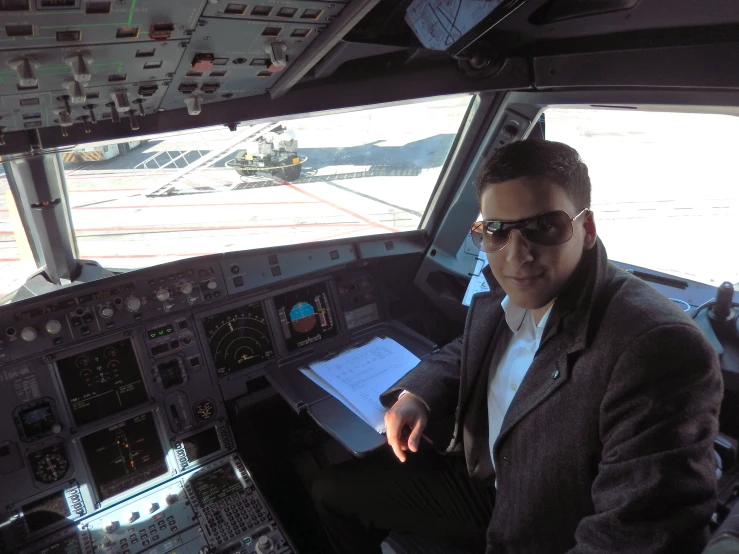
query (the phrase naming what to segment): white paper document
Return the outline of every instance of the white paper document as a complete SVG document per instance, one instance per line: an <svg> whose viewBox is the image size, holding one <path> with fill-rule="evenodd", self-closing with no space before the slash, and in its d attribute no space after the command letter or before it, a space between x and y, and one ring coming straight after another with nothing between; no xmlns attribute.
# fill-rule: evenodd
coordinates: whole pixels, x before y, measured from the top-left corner
<svg viewBox="0 0 739 554"><path fill-rule="evenodd" d="M487 282L485 278L482 274L482 271L488 263L485 253L480 252L474 271L467 288L462 303L466 306L470 306L473 295L482 292L486 292L490 290Z"/></svg>
<svg viewBox="0 0 739 554"><path fill-rule="evenodd" d="M379 433L385 433L384 416L385 408L380 404L379 396L392 385L418 364L420 359L391 338L376 338L364 345L348 351L328 360L311 364L309 369L300 369L306 376L338 399Z"/></svg>
<svg viewBox="0 0 739 554"><path fill-rule="evenodd" d="M500 4L500 0L414 0L407 9L405 19L425 48L440 50L445 50L451 46L465 34L478 24Z"/></svg>

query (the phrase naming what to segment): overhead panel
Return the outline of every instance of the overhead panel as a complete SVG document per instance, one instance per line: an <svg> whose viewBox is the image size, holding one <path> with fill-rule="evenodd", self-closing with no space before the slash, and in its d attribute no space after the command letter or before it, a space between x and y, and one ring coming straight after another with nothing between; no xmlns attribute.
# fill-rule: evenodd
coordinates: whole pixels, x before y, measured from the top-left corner
<svg viewBox="0 0 739 554"><path fill-rule="evenodd" d="M186 98L197 96L202 105L230 98L237 98L262 94L276 82L287 65L296 59L327 25L325 17L321 23L313 19L301 19L299 15L310 9L321 11L314 2L291 2L280 7L264 4L262 13L272 15L252 18L253 6L249 4L248 16L233 18L224 17L202 18L191 37L182 60L161 106L165 109L184 108ZM280 19L274 15L287 7L298 17ZM234 5L218 2L219 11ZM285 65L280 65L279 56L284 56ZM212 10L213 6L209 5L205 12Z"/></svg>
<svg viewBox="0 0 739 554"><path fill-rule="evenodd" d="M203 17L211 17L228 18L241 20L245 19L258 20L327 23L332 21L342 10L347 1L325 2L310 0L295 0L288 2L280 0L261 0L254 2L237 1L231 2L220 0L219 2L207 4L203 13Z"/></svg>

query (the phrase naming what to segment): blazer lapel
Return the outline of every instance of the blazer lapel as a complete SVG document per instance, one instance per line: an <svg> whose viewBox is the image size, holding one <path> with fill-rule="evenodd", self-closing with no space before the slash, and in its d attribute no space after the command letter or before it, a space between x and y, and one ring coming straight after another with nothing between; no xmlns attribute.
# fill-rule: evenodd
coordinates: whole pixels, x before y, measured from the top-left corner
<svg viewBox="0 0 739 554"><path fill-rule="evenodd" d="M567 381L570 375L570 369L567 362L567 345L562 337L555 335L548 342L545 348L538 351L517 392L504 418L502 427L494 446L494 451L497 459L499 445L509 431L529 413L553 394Z"/></svg>

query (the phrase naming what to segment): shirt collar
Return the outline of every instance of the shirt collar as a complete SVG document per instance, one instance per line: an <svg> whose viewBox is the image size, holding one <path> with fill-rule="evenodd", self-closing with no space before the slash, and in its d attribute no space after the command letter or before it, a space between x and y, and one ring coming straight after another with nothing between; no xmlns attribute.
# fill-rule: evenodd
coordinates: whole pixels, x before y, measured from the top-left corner
<svg viewBox="0 0 739 554"><path fill-rule="evenodd" d="M528 310L517 305L506 295L501 304L504 311L507 324L514 334L521 329L524 319L528 316L531 320L531 326L534 327L533 322L533 316L530 315ZM536 326L535 331L537 336L541 335L551 312L554 302L552 302L549 308Z"/></svg>

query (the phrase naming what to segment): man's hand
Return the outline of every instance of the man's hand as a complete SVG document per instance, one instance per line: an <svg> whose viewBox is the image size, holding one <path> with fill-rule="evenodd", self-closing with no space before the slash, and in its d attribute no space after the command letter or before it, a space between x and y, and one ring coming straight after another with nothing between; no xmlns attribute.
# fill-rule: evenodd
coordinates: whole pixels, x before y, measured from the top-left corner
<svg viewBox="0 0 739 554"><path fill-rule="evenodd" d="M392 407L386 411L384 418L385 422L387 439L395 454L401 462L405 462L406 458L404 451L409 450L413 452L417 452L421 437L428 420L428 410L424 402L418 397L410 393L405 393ZM406 426L411 429L410 435L406 437L404 433Z"/></svg>

